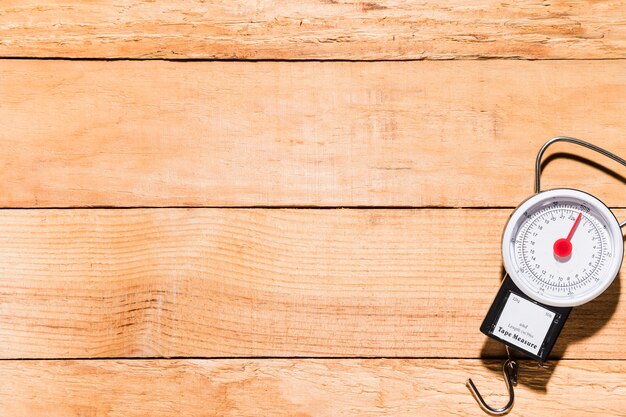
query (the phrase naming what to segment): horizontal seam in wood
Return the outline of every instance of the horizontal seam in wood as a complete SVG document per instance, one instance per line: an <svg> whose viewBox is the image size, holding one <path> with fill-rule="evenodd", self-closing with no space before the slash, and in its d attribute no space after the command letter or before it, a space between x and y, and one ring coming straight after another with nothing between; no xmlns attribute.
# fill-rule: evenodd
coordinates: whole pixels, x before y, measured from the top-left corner
<svg viewBox="0 0 626 417"><path fill-rule="evenodd" d="M0 211L5 210L112 210L123 209L132 210L136 209L140 210L153 209L225 209L276 210L292 209L309 210L386 210L394 209L409 210L434 210L438 209L447 210L463 210L470 209L481 210L504 209L513 209L513 206L412 206L408 205L384 206L325 206L303 205L251 205L247 206L243 205L232 206L210 205L203 205L181 206L176 205L172 206L63 206L11 207L0 207ZM620 209L623 207L611 207L614 209Z"/></svg>
<svg viewBox="0 0 626 417"><path fill-rule="evenodd" d="M212 360L216 361L227 360L428 360L439 361L462 360L473 360L494 361L507 359L507 356L479 357L454 357L400 356L397 357L393 356L225 356L221 357L209 356L183 356L161 357L157 356L145 357L122 357L66 357L42 358L32 357L10 358L0 358L0 362L19 361L108 361L125 360L129 361L180 360ZM625 358L552 358L545 362L548 365L564 361L570 362L577 361L626 361ZM517 361L532 363L537 361L533 359L515 357Z"/></svg>
<svg viewBox="0 0 626 417"><path fill-rule="evenodd" d="M233 62L250 63L273 62L279 63L302 62L311 62L330 63L334 62L357 63L392 62L424 62L479 61L494 61L498 60L505 61L621 61L626 60L626 56L614 58L609 57L603 58L537 58L507 57L489 56L470 58L471 57L459 58L447 58L435 59L431 58L381 59L356 59L342 58L338 59L334 58L330 59L284 59L286 58L276 59L269 58L263 59L238 59L228 58L224 59L214 58L159 58L115 57L75 57L53 56L38 57L36 56L0 56L0 60L31 60L54 61L89 61L104 62L109 61L113 62L120 61L158 61L184 63L187 62Z"/></svg>
<svg viewBox="0 0 626 417"><path fill-rule="evenodd" d="M0 207L0 211L23 210L139 210L182 209L222 209L245 210L512 210L517 207L511 206L401 206L329 206L291 205L269 206L258 205L244 206L214 206L209 205L205 206L74 206L58 207L54 206L48 207L44 206L32 207ZM626 209L626 206L610 206L610 210L619 210Z"/></svg>

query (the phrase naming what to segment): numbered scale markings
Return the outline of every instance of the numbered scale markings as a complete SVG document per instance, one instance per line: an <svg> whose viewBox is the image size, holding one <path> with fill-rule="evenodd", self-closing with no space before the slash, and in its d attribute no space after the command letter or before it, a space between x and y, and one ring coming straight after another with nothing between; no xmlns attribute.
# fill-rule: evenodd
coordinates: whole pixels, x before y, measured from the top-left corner
<svg viewBox="0 0 626 417"><path fill-rule="evenodd" d="M618 222L606 206L593 196L577 190L559 189L539 193L524 202L512 215L505 229L503 240L503 255L505 268L517 286L528 296L543 303L554 306L574 306L582 304L594 298L606 289L617 275L623 254L622 234Z"/></svg>
<svg viewBox="0 0 626 417"><path fill-rule="evenodd" d="M612 256L608 249L608 234L605 226L600 224L596 218L583 213L590 210L586 207L560 202L555 202L551 205L531 215L521 228L519 235L520 241L514 241L516 249L516 259L520 268L517 272L523 274L542 292L574 294L574 290L580 290L592 285L592 281L600 282L600 275L606 266L606 259ZM550 245L550 240L542 239L543 235L557 237L571 226L575 232L570 241L571 250L567 252L567 245Z"/></svg>

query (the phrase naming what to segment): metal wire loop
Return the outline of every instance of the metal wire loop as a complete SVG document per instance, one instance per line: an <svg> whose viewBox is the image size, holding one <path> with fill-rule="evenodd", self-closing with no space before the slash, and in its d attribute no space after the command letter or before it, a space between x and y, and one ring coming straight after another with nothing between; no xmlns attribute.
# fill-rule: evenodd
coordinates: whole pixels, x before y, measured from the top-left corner
<svg viewBox="0 0 626 417"><path fill-rule="evenodd" d="M546 142L538 152L535 165L535 192L540 193L540 184L541 164L544 153L549 146L557 142L565 142L575 144L590 149L607 157L619 163L624 166L626 166L626 160L602 148L582 140L575 138L564 136L559 136L553 138ZM622 229L626 225L626 221L619 224Z"/></svg>

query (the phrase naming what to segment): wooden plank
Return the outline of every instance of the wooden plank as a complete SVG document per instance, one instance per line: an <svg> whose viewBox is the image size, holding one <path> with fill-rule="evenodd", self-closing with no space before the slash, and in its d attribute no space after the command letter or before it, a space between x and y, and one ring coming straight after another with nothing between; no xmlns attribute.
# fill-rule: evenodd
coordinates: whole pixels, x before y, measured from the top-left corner
<svg viewBox="0 0 626 417"><path fill-rule="evenodd" d="M542 59L626 58L626 28L618 17L626 14L626 5L616 0L598 2L587 0L570 1L566 3L525 0L509 3L487 0L474 1L450 0L435 2L415 2L408 0L386 0L366 2L348 0L332 1L318 0L267 2L208 2L189 0L150 2L97 0L86 2L60 2L52 0L4 0L0 9L0 55L14 57L164 58L173 59L203 58L218 59L445 59L506 58Z"/></svg>
<svg viewBox="0 0 626 417"><path fill-rule="evenodd" d="M0 362L4 382L0 386L0 406L5 413L14 417L98 416L161 417L176 415L194 416L390 416L399 417L455 415L484 416L464 384L465 380L470 375L493 404L505 404L500 362L469 360L239 360L172 360L16 361ZM515 416L578 416L599 415L626 416L626 364L622 361L559 361L551 371L537 368L533 363L523 363L520 369L520 383L516 389Z"/></svg>
<svg viewBox="0 0 626 417"><path fill-rule="evenodd" d="M515 206L532 192L533 160L541 144L554 135L565 134L582 137L626 156L626 120L622 115L626 104L626 61L558 62L497 62L493 61L353 63L230 63L13 61L0 61L0 140L3 145L0 162L0 207L116 206ZM544 186L574 186L593 192L614 206L625 206L623 166L607 164L619 174L609 175L597 167L561 158L547 165ZM584 152L580 154L601 165L607 159ZM579 151L562 145L556 151Z"/></svg>
<svg viewBox="0 0 626 417"><path fill-rule="evenodd" d="M488 342L478 329L501 280L500 236L510 210L340 210L156 209L110 210L4 210L0 212L0 335L0 358L309 356L450 357L491 357L504 354L499 344ZM573 311L553 354L570 358L626 359L626 308L619 279L599 299Z"/></svg>

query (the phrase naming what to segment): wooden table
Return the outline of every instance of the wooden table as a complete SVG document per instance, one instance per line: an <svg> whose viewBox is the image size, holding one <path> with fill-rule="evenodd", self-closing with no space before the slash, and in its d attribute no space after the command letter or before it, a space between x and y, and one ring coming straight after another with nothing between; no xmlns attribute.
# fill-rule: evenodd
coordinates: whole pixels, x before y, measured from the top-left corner
<svg viewBox="0 0 626 417"><path fill-rule="evenodd" d="M499 245L502 228L513 207L532 193L534 156L543 142L559 134L581 137L626 156L626 31L624 2L460 1L326 1L236 2L95 0L89 1L8 0L0 4L0 290L0 416L380 416L483 415L463 383L471 375L491 403L506 402L500 368L504 351L477 330L503 274ZM619 279L598 299L574 311L554 351L549 371L523 361L513 416L626 416L626 293ZM626 218L626 172L616 164L584 151L557 145L544 168L544 187L570 186L594 192Z"/></svg>

